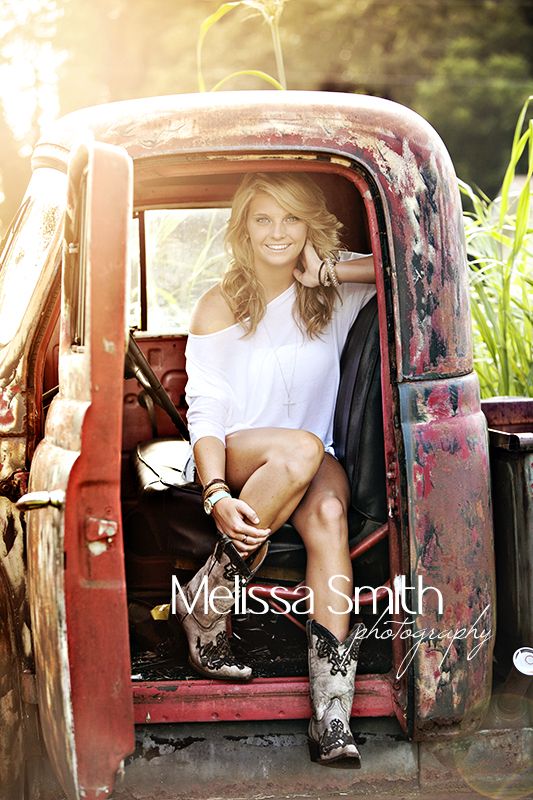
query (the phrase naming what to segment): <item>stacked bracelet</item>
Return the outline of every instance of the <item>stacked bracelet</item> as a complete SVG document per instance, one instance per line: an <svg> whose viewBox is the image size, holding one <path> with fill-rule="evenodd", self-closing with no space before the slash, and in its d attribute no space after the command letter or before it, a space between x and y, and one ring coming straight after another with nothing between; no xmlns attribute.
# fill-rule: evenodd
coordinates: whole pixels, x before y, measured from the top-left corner
<svg viewBox="0 0 533 800"><path fill-rule="evenodd" d="M204 502L210 497L219 491L223 491L229 494L229 488L223 479L218 479L215 481L211 481L204 489L202 493L202 497Z"/></svg>
<svg viewBox="0 0 533 800"><path fill-rule="evenodd" d="M340 284L336 270L337 261L331 257L329 257L326 262L327 273L334 288L338 288Z"/></svg>
<svg viewBox="0 0 533 800"><path fill-rule="evenodd" d="M224 484L225 486L225 479L221 478L215 478L210 481L203 487L203 491L204 493L212 486L216 484Z"/></svg>
<svg viewBox="0 0 533 800"><path fill-rule="evenodd" d="M216 488L214 492L210 492L204 499L204 510L207 515L211 515L212 512L216 504L222 499L227 498L231 498L230 492L225 490L221 488Z"/></svg>
<svg viewBox="0 0 533 800"><path fill-rule="evenodd" d="M334 286L336 289L340 284L336 271L337 261L332 256L328 256L321 264L319 269L318 276L320 285L327 287Z"/></svg>

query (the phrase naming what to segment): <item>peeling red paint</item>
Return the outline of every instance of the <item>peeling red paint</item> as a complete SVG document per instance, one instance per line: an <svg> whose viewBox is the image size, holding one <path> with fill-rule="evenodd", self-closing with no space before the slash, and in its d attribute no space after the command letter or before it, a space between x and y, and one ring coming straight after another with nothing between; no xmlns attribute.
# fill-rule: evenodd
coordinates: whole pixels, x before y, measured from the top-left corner
<svg viewBox="0 0 533 800"><path fill-rule="evenodd" d="M398 345L399 372L409 379L431 374L465 374L472 370L471 339L465 248L460 198L453 168L444 146L427 123L411 111L378 98L291 91L279 92L206 94L133 101L73 113L54 125L34 151L34 164L51 157L60 157L79 137L80 130L92 129L96 139L125 147L133 158L141 159L180 154L189 157L227 153L330 152L352 159L376 181L391 232L393 292L399 315L397 331L402 338Z"/></svg>
<svg viewBox="0 0 533 800"><path fill-rule="evenodd" d="M382 352L387 352L389 323L396 372L386 373L385 399L400 394L399 422L403 438L386 442L395 465L390 482L390 524L406 538L390 537L396 563L412 576L422 575L443 593L444 613L439 615L433 599L416 621L417 629L439 630L447 626L470 626L494 595L488 460L485 424L479 409L479 392L472 368L470 323L460 200L450 159L434 131L414 113L380 99L309 93L241 93L138 100L74 113L58 123L35 149L34 166L65 164L70 147L92 130L95 140L126 147L140 173L157 159L192 167L226 159L234 171L239 158L290 154L294 166L299 162L334 171L326 156L332 153L355 183L363 184L375 252L380 251L385 231L390 258L385 264L392 302L383 321ZM85 598L107 589L117 603L124 598L113 582L121 570L115 545L92 562L87 548L77 549L80 525L68 518L65 537L69 569L64 571L62 527L49 517L46 536L35 523L29 554L37 574L33 602L37 661L44 667L40 693L43 718L51 729L50 750L66 774L71 770L74 752L68 720L62 730L58 721L68 702L64 691L65 655L52 647L65 639L63 625L67 613L58 600L66 580L72 630L81 630L96 606L96 619L106 619L106 603L94 606ZM424 641L408 675L414 690L414 702L408 713L416 737L468 731L477 723L490 689L490 646L470 663L465 656L473 636L465 645ZM66 450L79 453L87 404L64 399L52 405L47 422ZM92 663L91 641L73 632L67 647L75 665L73 702L83 704L87 685L105 693L100 664ZM25 385L0 390L0 426L11 433L21 419ZM98 462L100 443L95 435L91 460L73 476L89 515L96 513L85 498L83 481L91 473L93 490L103 477L90 472ZM53 478L66 480L54 454L55 441L37 473L43 486ZM400 682L389 695L381 681L383 709L395 701L404 722L406 701ZM7 476L24 466L24 452L12 468L6 459L1 467ZM213 695L196 698L197 707L212 708ZM9 541L11 559L20 542L20 535ZM115 572L105 572L107 559L117 559ZM82 669L92 669L91 680L82 683ZM67 338L66 309L62 319L62 337ZM80 756L90 772L88 749ZM102 486L101 495L113 491L110 482ZM406 497L400 495L400 475L406 486ZM114 629L105 632L112 650ZM158 694L161 720L167 712ZM138 704L156 702L138 695ZM86 721L94 709L84 709ZM114 494L108 508L118 501Z"/></svg>
<svg viewBox="0 0 533 800"><path fill-rule="evenodd" d="M15 417L12 410L12 405L13 399L20 391L20 386L11 384L7 389L0 388L0 430L5 433L9 431L13 426L15 421Z"/></svg>
<svg viewBox="0 0 533 800"><path fill-rule="evenodd" d="M416 554L415 573L426 575L428 583L443 593L444 613L440 617L429 606L416 622L417 628L469 630L488 604L486 620L489 631L494 628L494 559L492 547L492 516L490 502L486 431L483 417L480 413L477 383L473 375L447 382L437 381L401 387L406 398L402 408L410 410L403 420L408 462L412 479L412 503L410 507L410 540ZM464 730L475 724L490 695L492 639L469 661L468 654L475 646L475 636L472 632L465 640L437 643L436 650L445 656L438 669L427 659L434 646L429 641L419 659L416 683L418 724L421 732L428 736L434 724L436 708L441 708L440 718L452 720ZM456 710L462 709L463 720L459 722Z"/></svg>

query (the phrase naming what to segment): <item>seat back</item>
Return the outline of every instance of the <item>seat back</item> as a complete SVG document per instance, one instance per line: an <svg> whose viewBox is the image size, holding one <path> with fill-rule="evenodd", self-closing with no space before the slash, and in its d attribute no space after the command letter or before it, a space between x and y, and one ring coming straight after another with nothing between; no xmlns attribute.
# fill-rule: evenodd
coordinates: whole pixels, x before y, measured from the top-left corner
<svg viewBox="0 0 533 800"><path fill-rule="evenodd" d="M334 419L334 445L337 456L346 470L352 491L351 498L351 530L366 519L383 524L387 518L387 503L385 473L383 420L380 365L380 348L377 300L375 295L361 310L350 331L341 356L341 378Z"/></svg>

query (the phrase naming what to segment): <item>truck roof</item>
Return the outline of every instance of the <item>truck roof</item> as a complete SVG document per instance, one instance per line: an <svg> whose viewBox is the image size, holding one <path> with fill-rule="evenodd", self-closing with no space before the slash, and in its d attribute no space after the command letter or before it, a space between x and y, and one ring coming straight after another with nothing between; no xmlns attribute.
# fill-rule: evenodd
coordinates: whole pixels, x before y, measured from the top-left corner
<svg viewBox="0 0 533 800"><path fill-rule="evenodd" d="M402 157L405 141L416 141L423 151L428 147L447 156L442 142L432 127L415 112L394 102L370 96L341 93L266 90L172 95L116 102L85 108L66 115L51 125L39 140L33 155L33 167L53 162L55 166L66 166L70 149L84 137L124 147L133 159L184 153L206 153L212 151L237 151L269 148L272 152L292 146L299 150L327 150L340 153L356 141L358 148L373 149L384 144Z"/></svg>

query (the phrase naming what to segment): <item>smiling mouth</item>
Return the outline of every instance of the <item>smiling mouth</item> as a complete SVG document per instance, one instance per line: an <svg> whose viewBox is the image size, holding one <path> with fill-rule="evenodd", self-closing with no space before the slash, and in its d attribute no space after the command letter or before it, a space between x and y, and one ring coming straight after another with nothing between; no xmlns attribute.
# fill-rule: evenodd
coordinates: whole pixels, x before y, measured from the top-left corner
<svg viewBox="0 0 533 800"><path fill-rule="evenodd" d="M285 250L289 247L290 247L290 243L286 243L288 244L267 244L266 246L267 248L276 252L281 252Z"/></svg>

